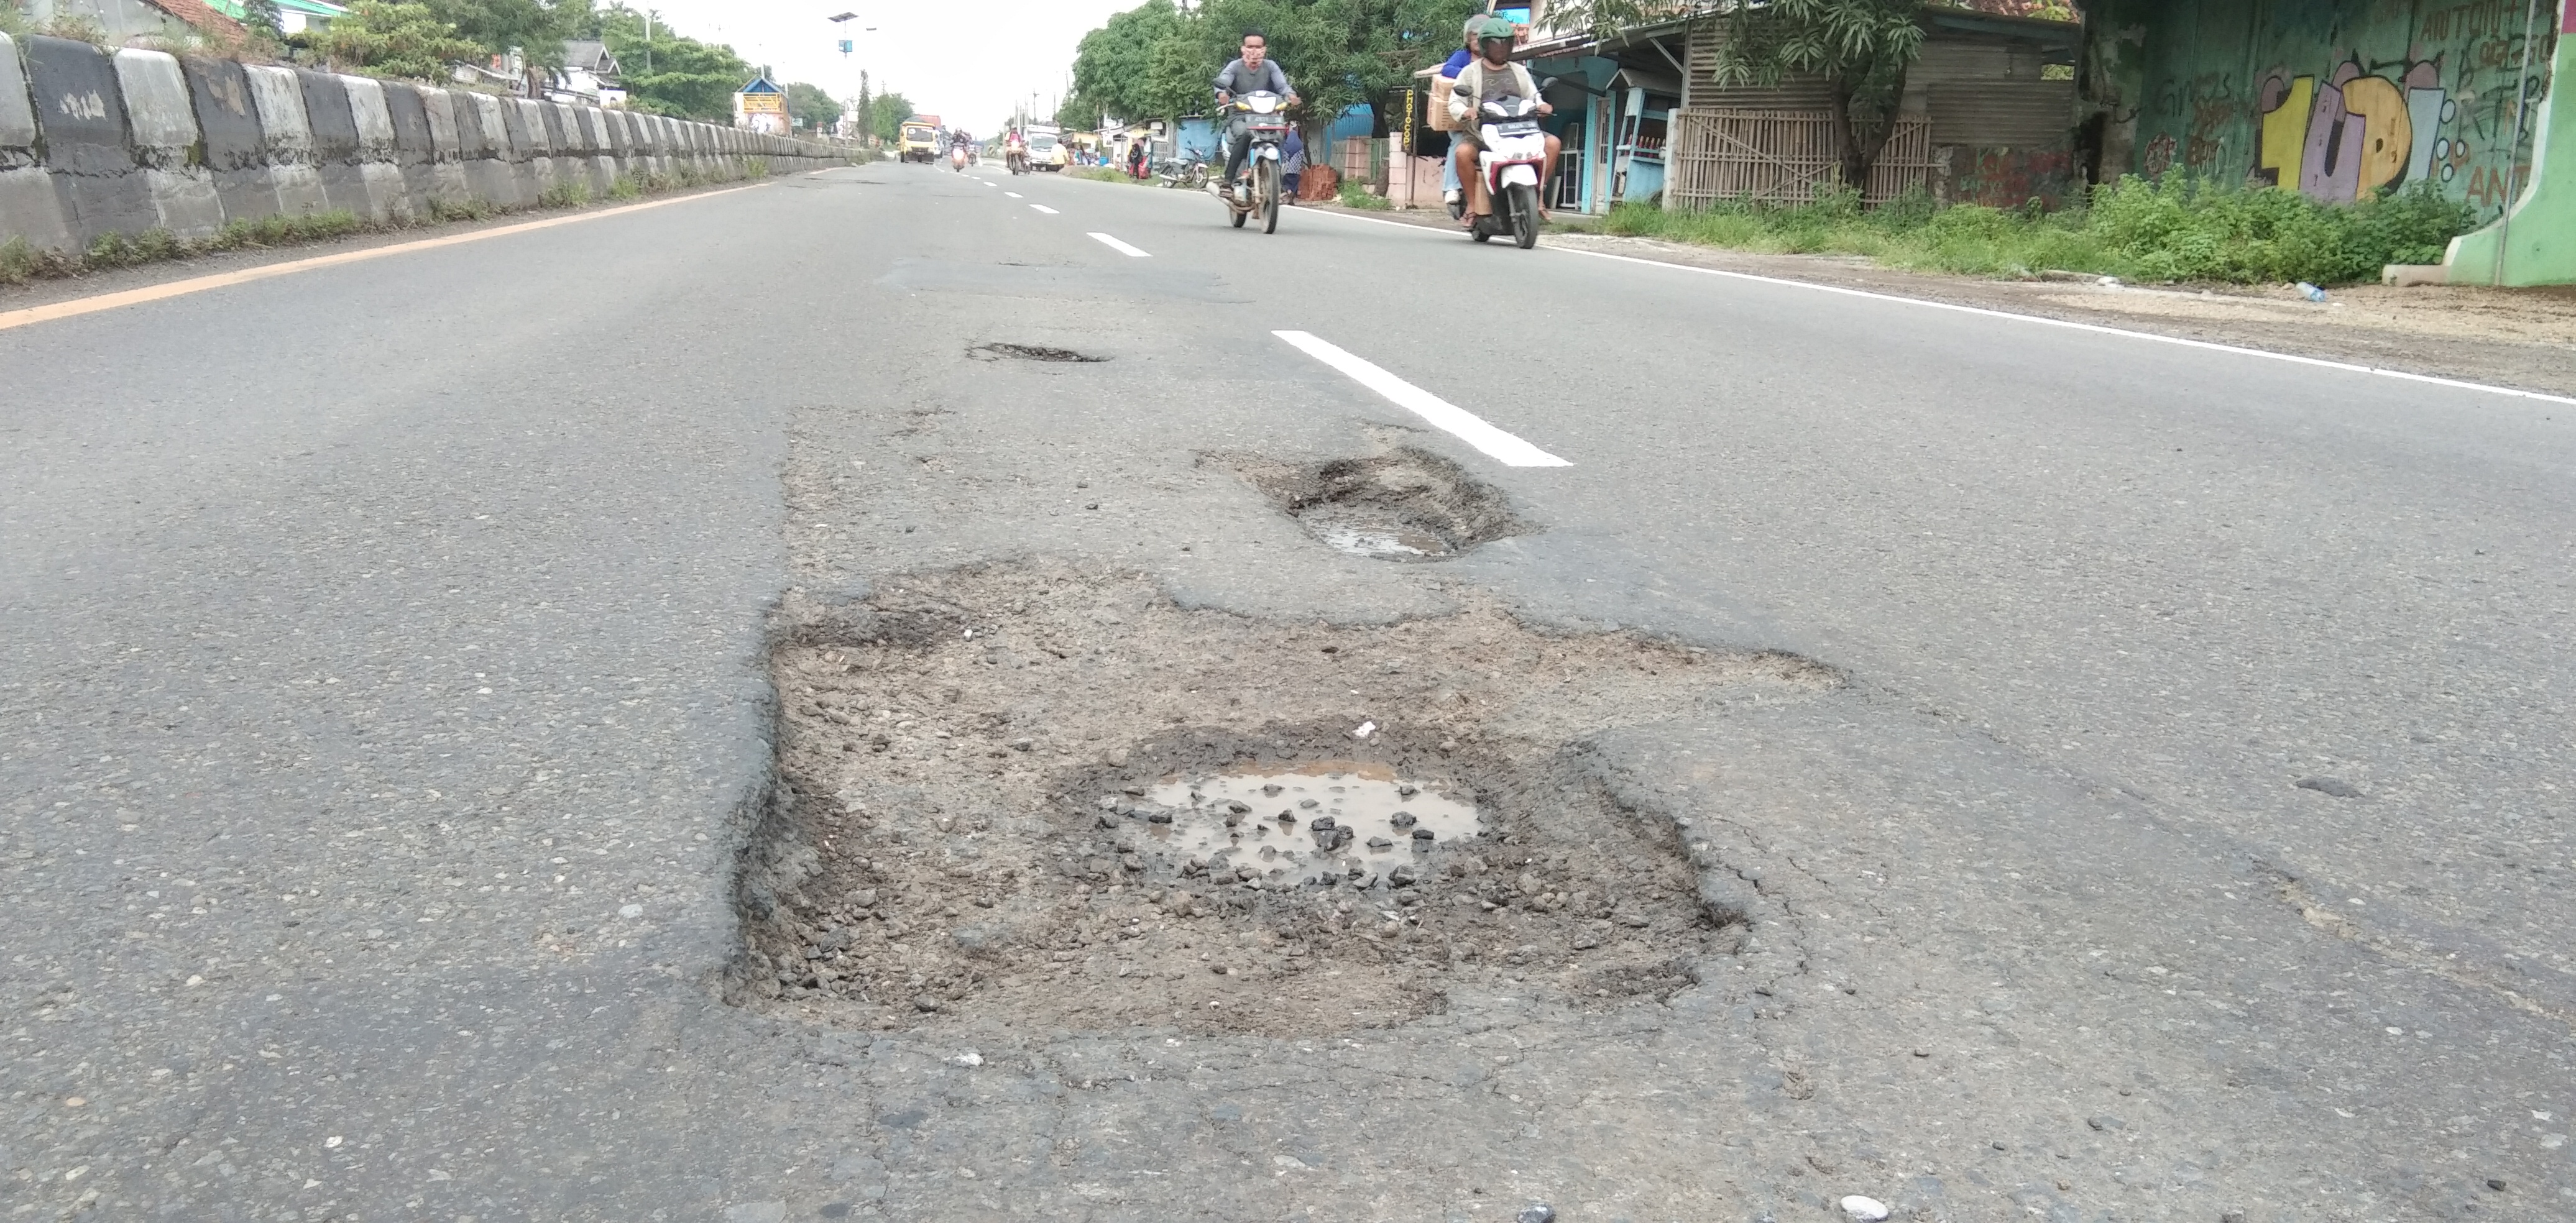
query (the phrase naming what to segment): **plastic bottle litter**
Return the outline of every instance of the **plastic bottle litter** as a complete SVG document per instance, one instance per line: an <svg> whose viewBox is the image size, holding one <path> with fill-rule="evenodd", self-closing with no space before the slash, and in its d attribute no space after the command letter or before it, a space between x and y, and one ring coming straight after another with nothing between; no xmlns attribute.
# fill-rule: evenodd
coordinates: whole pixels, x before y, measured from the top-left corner
<svg viewBox="0 0 2576 1223"><path fill-rule="evenodd" d="M2327 296L2324 290L2314 284L2306 282L2298 282L2295 287L2300 294L2311 302L2321 303L2327 300Z"/></svg>
<svg viewBox="0 0 2576 1223"><path fill-rule="evenodd" d="M1859 1195L1851 1195L1842 1198L1839 1203L1840 1207L1851 1219L1866 1223L1878 1223L1889 1218L1891 1211L1889 1207L1876 1199Z"/></svg>
<svg viewBox="0 0 2576 1223"><path fill-rule="evenodd" d="M2107 288L2118 288L2122 286L2121 280L2115 276L2106 275L2099 278L2097 285Z"/></svg>

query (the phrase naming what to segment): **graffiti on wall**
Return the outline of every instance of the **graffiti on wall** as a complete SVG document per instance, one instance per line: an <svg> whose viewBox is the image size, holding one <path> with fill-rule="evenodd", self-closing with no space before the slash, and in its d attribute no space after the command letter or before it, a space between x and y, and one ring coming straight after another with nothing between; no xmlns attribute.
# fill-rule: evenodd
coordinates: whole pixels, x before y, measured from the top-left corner
<svg viewBox="0 0 2576 1223"><path fill-rule="evenodd" d="M2076 178L2074 155L2070 150L2035 150L1997 147L1976 149L1956 174L1952 190L1954 201L2003 208L2018 208L2037 198L2046 209L2061 208Z"/></svg>
<svg viewBox="0 0 2576 1223"><path fill-rule="evenodd" d="M2545 96L2557 22L2544 21L2532 34L2525 74L2525 0L2251 0L2252 37L2216 31L2245 28L2246 0L2199 0L2173 25L2154 25L2138 58L2144 87L2132 155L2136 169L2155 178L2176 171L2209 180L2269 182L2326 201L2342 202L2422 183L2489 213L2504 207L2526 178L2532 135L2521 111Z"/></svg>
<svg viewBox="0 0 2576 1223"><path fill-rule="evenodd" d="M2393 77L2372 74L2356 59L2347 57L2322 78L2275 68L2264 76L2258 89L2259 137L2255 176L2327 202L2349 202L2364 192L2379 192L2432 176L2437 159L2447 158L2450 139L2439 134L2442 125L2456 119L2457 107L2442 86L2439 63L2418 60ZM2444 159L2439 171L2444 182L2456 172Z"/></svg>

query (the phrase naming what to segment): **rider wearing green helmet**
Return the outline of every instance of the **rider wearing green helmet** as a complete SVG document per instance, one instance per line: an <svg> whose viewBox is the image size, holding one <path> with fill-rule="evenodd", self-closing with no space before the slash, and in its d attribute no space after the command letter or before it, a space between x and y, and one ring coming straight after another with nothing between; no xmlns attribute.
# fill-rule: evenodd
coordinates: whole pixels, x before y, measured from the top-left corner
<svg viewBox="0 0 2576 1223"><path fill-rule="evenodd" d="M1473 30L1477 58L1458 74L1448 102L1451 115L1460 122L1453 140L1452 163L1468 194L1469 207L1463 223L1472 230L1477 216L1491 215L1492 201L1478 163L1477 119L1485 103L1522 97L1534 101L1537 115L1551 115L1553 107L1541 97L1538 85L1526 67L1510 60L1517 32L1510 22L1500 17L1488 17ZM1542 172L1540 199L1546 199L1546 189L1558 164L1562 143L1556 135L1545 137L1546 159Z"/></svg>

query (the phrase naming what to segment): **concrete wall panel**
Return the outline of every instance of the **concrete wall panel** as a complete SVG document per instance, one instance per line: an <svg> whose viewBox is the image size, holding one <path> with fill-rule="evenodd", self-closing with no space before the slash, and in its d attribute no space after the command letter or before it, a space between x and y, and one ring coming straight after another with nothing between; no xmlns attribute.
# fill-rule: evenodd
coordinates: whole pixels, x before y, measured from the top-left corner
<svg viewBox="0 0 2576 1223"><path fill-rule="evenodd" d="M435 167L438 156L427 108L418 86L405 82L383 82L381 86L393 133L392 160L404 186L407 207L414 216L429 216L429 203L440 195Z"/></svg>
<svg viewBox="0 0 2576 1223"><path fill-rule="evenodd" d="M512 111L504 107L502 100L489 94L460 92L454 96L460 104L460 132L467 126L464 117L469 109L474 117L472 125L479 133L484 145L484 155L467 163L467 177L479 199L504 208L517 208L528 202L524 156L514 151L509 122Z"/></svg>
<svg viewBox="0 0 2576 1223"><path fill-rule="evenodd" d="M364 215L380 222L414 213L403 173L396 163L396 140L384 83L371 77L341 76L341 83L348 96L357 143L356 166L368 202Z"/></svg>
<svg viewBox="0 0 2576 1223"><path fill-rule="evenodd" d="M528 143L528 162L533 188L530 199L556 187L560 181L555 164L556 148L555 135L550 129L544 104L528 99L504 99L518 113L519 129Z"/></svg>
<svg viewBox="0 0 2576 1223"><path fill-rule="evenodd" d="M212 179L226 219L258 218L277 212L277 199L269 172L266 140L252 96L247 72L234 61L191 58L180 61L201 134L203 162Z"/></svg>
<svg viewBox="0 0 2576 1223"><path fill-rule="evenodd" d="M121 89L109 58L89 43L32 35L23 44L30 94L48 168L53 174L59 209L73 246L85 247L97 236L111 232L138 233L159 225L159 215L126 140L126 122Z"/></svg>
<svg viewBox="0 0 2576 1223"><path fill-rule="evenodd" d="M471 198L472 192L462 164L463 151L453 95L445 89L421 87L416 91L423 107L423 120L428 129L431 152L427 195L432 200L461 203Z"/></svg>
<svg viewBox="0 0 2576 1223"><path fill-rule="evenodd" d="M605 196L610 192L620 172L613 145L607 133L607 112L598 108L578 107L573 110L571 117L578 120L582 131L581 139L588 152L592 188L595 195Z"/></svg>
<svg viewBox="0 0 2576 1223"><path fill-rule="evenodd" d="M75 245L52 175L41 164L35 109L16 45L6 34L0 34L0 243L17 236L38 249L61 250Z"/></svg>
<svg viewBox="0 0 2576 1223"><path fill-rule="evenodd" d="M624 175L744 172L750 159L766 158L773 173L826 162L831 146L652 116L227 61L178 59L160 52L130 49L110 55L82 42L37 36L19 41L0 35L0 241L19 239L50 249L80 250L101 235L163 228L190 238L212 235L230 219L342 209L379 221L425 212L432 200L481 201L505 208L533 205L548 186L579 184L603 195Z"/></svg>
<svg viewBox="0 0 2576 1223"><path fill-rule="evenodd" d="M343 77L299 68L297 74L304 98L315 164L330 207L364 217L374 215L367 188L359 169L359 136Z"/></svg>
<svg viewBox="0 0 2576 1223"><path fill-rule="evenodd" d="M315 164L314 145L300 80L292 69L262 65L244 66L244 77L261 130L265 170L277 213L303 215L327 210L330 206Z"/></svg>

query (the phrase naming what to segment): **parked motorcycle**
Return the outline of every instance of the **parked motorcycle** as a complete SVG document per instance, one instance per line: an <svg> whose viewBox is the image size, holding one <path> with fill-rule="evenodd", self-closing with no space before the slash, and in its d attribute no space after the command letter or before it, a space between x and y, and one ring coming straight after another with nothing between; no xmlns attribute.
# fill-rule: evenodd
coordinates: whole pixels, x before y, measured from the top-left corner
<svg viewBox="0 0 2576 1223"><path fill-rule="evenodd" d="M1479 244L1508 233L1520 249L1532 249L1537 239L1540 212L1539 191L1545 175L1546 142L1533 99L1514 98L1485 103L1480 110L1478 140L1481 146L1477 171L1483 177L1492 212L1476 219L1469 235ZM1463 198L1450 206L1453 218L1462 217L1467 206Z"/></svg>
<svg viewBox="0 0 2576 1223"><path fill-rule="evenodd" d="M1288 131L1284 97L1268 91L1253 91L1230 100L1226 110L1242 124L1250 140L1244 170L1249 182L1219 184L1214 191L1230 210L1231 225L1240 229L1254 213L1261 215L1263 233L1275 233L1284 192L1282 150Z"/></svg>
<svg viewBox="0 0 2576 1223"><path fill-rule="evenodd" d="M1209 171L1206 163L1199 153L1192 151L1180 158L1163 160L1155 165L1154 172L1159 185L1167 188L1202 189L1209 180Z"/></svg>

